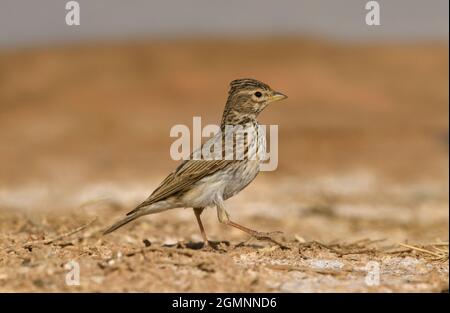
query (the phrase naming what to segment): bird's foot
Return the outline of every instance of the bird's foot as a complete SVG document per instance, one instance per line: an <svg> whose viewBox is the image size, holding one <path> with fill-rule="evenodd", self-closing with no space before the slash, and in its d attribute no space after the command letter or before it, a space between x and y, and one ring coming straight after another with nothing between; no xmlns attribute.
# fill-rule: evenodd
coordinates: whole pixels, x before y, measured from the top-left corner
<svg viewBox="0 0 450 313"><path fill-rule="evenodd" d="M217 246L215 246L209 241L205 241L204 243L203 241L203 245L201 249L201 250L206 251L217 251Z"/></svg>
<svg viewBox="0 0 450 313"><path fill-rule="evenodd" d="M266 232L262 232L256 231L251 235L257 239L264 239L273 238L274 236L283 234L284 233L280 231Z"/></svg>
<svg viewBox="0 0 450 313"><path fill-rule="evenodd" d="M280 248L285 249L291 249L285 245L284 245L277 240L276 237L284 233L280 231L267 232L263 232L255 231L249 234L254 238L258 240L267 241L277 244Z"/></svg>
<svg viewBox="0 0 450 313"><path fill-rule="evenodd" d="M230 244L226 242L219 242L207 241L203 243L203 245L202 250L204 251L215 252L226 251L226 246Z"/></svg>

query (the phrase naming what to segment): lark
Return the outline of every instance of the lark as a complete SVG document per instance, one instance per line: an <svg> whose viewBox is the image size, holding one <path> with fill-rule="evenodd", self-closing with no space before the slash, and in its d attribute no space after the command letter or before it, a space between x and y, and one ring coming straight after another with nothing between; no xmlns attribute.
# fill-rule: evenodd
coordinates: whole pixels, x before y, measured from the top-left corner
<svg viewBox="0 0 450 313"><path fill-rule="evenodd" d="M260 232L241 225L231 220L229 214L224 207L224 201L237 194L252 182L260 171L260 166L264 159L264 154L266 150L266 141L257 120L258 115L272 102L286 99L287 96L270 88L267 84L254 79L247 78L231 81L228 97L223 114L219 132L202 145L201 149L193 152L188 160L183 161L173 172L166 177L147 199L130 212L123 218L106 230L105 235L130 222L145 215L153 214L176 208L192 208L196 218L205 246L210 245L201 220L201 214L206 207L216 207L218 219L221 223L237 228L256 238L272 240L272 233ZM212 148L216 148L212 155L208 155Z"/></svg>

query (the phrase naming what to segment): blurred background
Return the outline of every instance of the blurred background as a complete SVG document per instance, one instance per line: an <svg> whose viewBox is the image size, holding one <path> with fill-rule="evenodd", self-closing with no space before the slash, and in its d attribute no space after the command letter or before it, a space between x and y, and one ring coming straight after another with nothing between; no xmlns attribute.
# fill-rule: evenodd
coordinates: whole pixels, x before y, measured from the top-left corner
<svg viewBox="0 0 450 313"><path fill-rule="evenodd" d="M449 73L448 44L449 4L447 0L379 0L381 26L368 26L365 22L367 1L270 0L218 1L212 0L162 1L79 0L81 26L66 26L66 0L0 0L0 244L7 247L59 235L97 216L95 231L100 231L145 199L177 164L170 157L170 128L178 123L192 126L192 116L201 116L203 125L220 122L230 80L251 76L288 95L288 99L268 107L260 116L261 124L279 124L278 169L262 173L246 190L227 202L228 209L235 220L258 230L284 230L286 237L300 242L314 240L348 242L364 239L429 243L448 239L448 155ZM103 240L88 231L81 240L31 250L19 249L13 254L3 248L0 257L0 279L3 290L69 290L57 274L68 260L76 258L84 261L82 273L95 273L77 290L229 290L275 290L264 282L279 279L261 269L259 283L249 280L239 285L234 283L242 269L218 259L215 269L224 263L230 275L226 280L215 280L214 274L198 280L189 276L196 271L175 272L146 266L147 261L133 264L139 271L109 275L108 268L96 264L109 259L114 252L142 246L143 237L152 243L200 242L201 238L191 210L174 210L138 220ZM211 239L239 242L247 236L218 223L214 209L204 212L204 224ZM186 278L186 288L176 282L154 279L159 276ZM298 291L298 277L285 276L295 282L277 290ZM448 260L442 280L446 286L433 285L436 290L448 290ZM298 262L299 254L292 254L292 260Z"/></svg>
<svg viewBox="0 0 450 313"><path fill-rule="evenodd" d="M335 238L347 228L325 233L316 224L306 225L309 218L333 225L338 216L383 221L389 216L390 231L400 238L408 238L414 234L433 238L448 235L448 1L379 1L381 26L368 26L365 22L367 11L363 0L329 1L258 1L254 0L238 1L154 1L80 0L81 26L68 26L65 22L65 1L55 0L27 1L0 0L0 208L25 210L73 208L86 202L107 199L120 207L113 215L118 216L145 198L177 163L170 158L169 149L174 139L169 137L170 128L176 124L192 125L192 116L201 116L204 124L219 122L231 79L246 77L256 78L287 94L289 99L269 107L260 117L263 124L279 124L279 162L277 171L264 173L241 195L232 200L235 215L250 218L261 215L280 219L279 224L312 237ZM286 216L296 216L295 222L283 221ZM374 228L373 233L381 236L385 230ZM355 234L369 232L362 227ZM209 213L212 222L216 214Z"/></svg>

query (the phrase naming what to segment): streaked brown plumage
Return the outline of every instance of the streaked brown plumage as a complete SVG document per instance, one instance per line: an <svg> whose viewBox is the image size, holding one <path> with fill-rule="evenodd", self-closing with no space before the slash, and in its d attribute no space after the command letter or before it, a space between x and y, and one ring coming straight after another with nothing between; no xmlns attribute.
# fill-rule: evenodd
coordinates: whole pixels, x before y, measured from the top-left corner
<svg viewBox="0 0 450 313"><path fill-rule="evenodd" d="M106 230L105 234L113 231L138 217L180 207L193 207L204 241L208 243L207 238L200 218L203 208L216 205L219 221L228 225L236 227L258 238L270 238L268 234L255 231L240 225L231 221L228 214L223 205L223 201L235 195L249 184L258 174L261 160L260 153L265 153L265 138L259 135L258 115L269 103L287 98L282 94L273 90L267 85L254 79L239 79L231 82L228 98L223 114L221 124L221 132L203 144L202 149L221 143L221 159L195 159L193 153L190 158L179 165L174 172L167 176L148 198L133 210L123 219L119 221ZM243 158L225 158L228 152L226 142L231 139L234 154L241 143L243 147ZM248 131L242 142L228 133L227 127L241 127Z"/></svg>

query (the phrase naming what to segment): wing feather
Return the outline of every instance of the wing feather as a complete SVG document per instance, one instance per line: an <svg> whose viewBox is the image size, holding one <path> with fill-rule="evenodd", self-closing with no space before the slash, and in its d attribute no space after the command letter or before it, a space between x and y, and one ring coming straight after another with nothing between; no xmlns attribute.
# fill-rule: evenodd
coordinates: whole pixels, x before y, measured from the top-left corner
<svg viewBox="0 0 450 313"><path fill-rule="evenodd" d="M131 215L141 208L165 199L180 192L186 191L194 184L205 177L211 175L233 163L242 161L238 160L194 160L193 157L194 153L192 153L189 159L182 162L176 169L176 170L166 177L147 199L133 210L126 215ZM226 156L224 137L219 133L202 146L217 140L222 140L222 156ZM245 156L248 152L248 145L245 146ZM236 148L236 142L233 142L233 152Z"/></svg>
<svg viewBox="0 0 450 313"><path fill-rule="evenodd" d="M213 174L229 165L230 163L236 161L228 160L186 160L179 168L179 170L172 173L163 180L162 182L147 199L133 210L126 215L132 214L141 208L162 200L179 192L185 191L196 182L209 175Z"/></svg>

